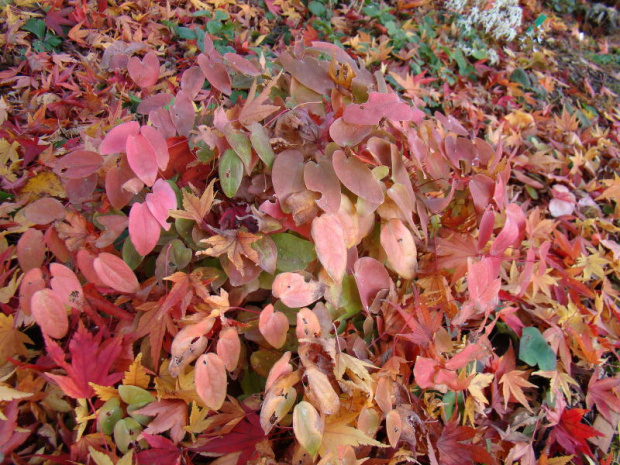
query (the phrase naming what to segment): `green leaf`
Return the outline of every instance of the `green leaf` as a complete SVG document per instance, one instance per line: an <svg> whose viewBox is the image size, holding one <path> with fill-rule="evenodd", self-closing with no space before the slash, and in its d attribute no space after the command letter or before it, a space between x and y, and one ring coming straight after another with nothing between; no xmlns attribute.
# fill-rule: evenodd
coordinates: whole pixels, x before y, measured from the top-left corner
<svg viewBox="0 0 620 465"><path fill-rule="evenodd" d="M308 264L316 259L316 255L314 245L308 241L289 233L278 233L271 236L277 247L277 269L286 272L293 272L303 270L308 266Z"/></svg>
<svg viewBox="0 0 620 465"><path fill-rule="evenodd" d="M258 123L253 123L250 128L251 132L250 139L253 147L259 157L268 168L271 169L274 163L275 155L269 139L269 137L264 127Z"/></svg>
<svg viewBox="0 0 620 465"><path fill-rule="evenodd" d="M132 405L136 405L138 404L143 406L155 400L152 394L146 390L137 386L129 385L120 385L118 388L118 392L122 400L127 404Z"/></svg>
<svg viewBox="0 0 620 465"><path fill-rule="evenodd" d="M525 327L520 342L519 355L519 359L531 366L538 365L541 370L546 371L554 371L556 368L556 356L553 350L544 338L539 330L534 327Z"/></svg>
<svg viewBox="0 0 620 465"><path fill-rule="evenodd" d="M228 149L224 153L219 162L218 172L220 180L220 184L225 195L230 198L234 197L242 181L244 168L242 160L239 157L234 150Z"/></svg>
<svg viewBox="0 0 620 465"><path fill-rule="evenodd" d="M46 26L44 21L40 19L34 18L30 18L21 28L25 30L34 34L38 39L43 39L44 35L45 37Z"/></svg>
<svg viewBox="0 0 620 465"><path fill-rule="evenodd" d="M249 175L249 171L251 162L251 146L250 141L242 132L232 130L224 135L226 139L232 148L238 156L242 161L245 168Z"/></svg>
<svg viewBox="0 0 620 465"><path fill-rule="evenodd" d="M317 1L312 1L308 3L308 8L311 13L315 16L322 17L327 11L323 4Z"/></svg>
<svg viewBox="0 0 620 465"><path fill-rule="evenodd" d="M133 271L140 265L144 257L139 254L136 250L132 242L128 236L123 243L122 252L122 257L124 262L128 264L128 265Z"/></svg>
<svg viewBox="0 0 620 465"><path fill-rule="evenodd" d="M189 28L185 27L178 27L175 32L176 32L180 39L192 40L196 39L196 35L195 31Z"/></svg>

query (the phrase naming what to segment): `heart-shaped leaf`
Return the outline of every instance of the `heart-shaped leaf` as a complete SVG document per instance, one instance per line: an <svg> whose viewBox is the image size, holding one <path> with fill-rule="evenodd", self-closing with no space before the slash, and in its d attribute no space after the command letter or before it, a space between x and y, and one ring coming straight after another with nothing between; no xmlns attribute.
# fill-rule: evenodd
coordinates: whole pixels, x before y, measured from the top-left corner
<svg viewBox="0 0 620 465"><path fill-rule="evenodd" d="M224 94L228 95L232 94L232 90L230 77L225 67L213 59L209 56L202 54L200 54L197 59L199 66L208 82L216 89Z"/></svg>
<svg viewBox="0 0 620 465"><path fill-rule="evenodd" d="M519 354L519 359L531 366L538 365L541 370L546 371L552 371L556 370L557 361L556 356L553 350L541 333L537 327L527 327L522 329L522 336L520 341Z"/></svg>
<svg viewBox="0 0 620 465"><path fill-rule="evenodd" d="M104 138L100 146L99 151L103 155L126 152L127 139L140 133L140 124L135 121L131 121L119 125L113 128Z"/></svg>
<svg viewBox="0 0 620 465"><path fill-rule="evenodd" d="M259 330L268 343L278 350L280 348L285 344L289 328L289 324L288 320L284 314L280 312L275 312L272 304L268 304L261 312L259 318Z"/></svg>
<svg viewBox="0 0 620 465"><path fill-rule="evenodd" d="M141 61L138 57L134 56L130 58L127 64L127 69L130 77L136 84L142 88L147 88L156 84L159 77L159 71L160 63L158 58L154 52L148 52Z"/></svg>

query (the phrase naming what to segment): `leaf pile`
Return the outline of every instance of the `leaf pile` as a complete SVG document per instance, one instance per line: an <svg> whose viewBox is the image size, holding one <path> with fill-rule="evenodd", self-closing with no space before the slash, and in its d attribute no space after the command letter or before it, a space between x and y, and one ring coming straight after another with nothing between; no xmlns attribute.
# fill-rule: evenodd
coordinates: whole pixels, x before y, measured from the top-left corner
<svg viewBox="0 0 620 465"><path fill-rule="evenodd" d="M27 0L3 5L6 66L0 72L0 85L14 88L0 100L0 145L2 188L0 252L0 462L11 463L65 462L107 464L158 463L417 463L448 465L470 463L610 463L617 453L620 383L618 372L620 255L617 95L586 70L582 88L563 78L562 63L546 47L532 53L493 42L481 33L473 39L499 49L500 64L491 67L485 54L464 55L450 12L429 14L429 2L350 6L267 0L261 6L223 1L159 3L55 2L43 5ZM552 17L549 43L567 32L562 18ZM523 12L535 18L541 7L526 4Z"/></svg>

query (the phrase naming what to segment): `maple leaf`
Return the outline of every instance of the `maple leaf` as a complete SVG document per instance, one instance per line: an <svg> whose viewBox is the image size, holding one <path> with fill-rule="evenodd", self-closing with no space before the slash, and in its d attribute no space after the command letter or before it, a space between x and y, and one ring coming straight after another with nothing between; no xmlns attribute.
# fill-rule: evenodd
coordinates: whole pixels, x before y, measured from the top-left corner
<svg viewBox="0 0 620 465"><path fill-rule="evenodd" d="M144 389L148 388L150 381L150 377L141 363L142 357L142 353L140 352L131 365L128 371L125 372L122 383L125 385L132 385L140 387Z"/></svg>
<svg viewBox="0 0 620 465"><path fill-rule="evenodd" d="M134 334L137 339L148 335L153 364L156 371L159 366L161 349L163 344L163 340L166 332L176 333L176 329L168 310L162 313L160 305L156 302L148 302L139 306L139 310L143 310L146 312L141 315L138 322L138 326Z"/></svg>
<svg viewBox="0 0 620 465"><path fill-rule="evenodd" d="M118 337L102 342L103 332L101 331L94 337L81 323L69 344L69 351L71 355L71 363L65 362L65 353L59 345L46 335L44 335L47 352L56 363L67 372L67 376L44 373L45 377L59 385L65 394L75 399L90 398L96 394L89 382L104 386L109 386L117 382L123 377L123 373L108 373L120 354L122 338Z"/></svg>
<svg viewBox="0 0 620 465"><path fill-rule="evenodd" d="M244 269L243 256L247 257L251 261L258 264L260 260L258 253L251 246L251 244L261 239L261 237L241 230L229 230L225 231L217 231L221 233L206 239L200 241L209 244L210 247L205 250L197 252L197 255L205 255L217 257L225 253L229 260L242 275L244 275Z"/></svg>
<svg viewBox="0 0 620 465"><path fill-rule="evenodd" d="M241 465L257 457L256 445L266 437L262 427L261 427L259 415L253 411L248 411L245 406L247 414L229 432L218 437L209 439L207 443L203 445L193 449L194 451L222 455L229 454L240 453L236 461L237 465Z"/></svg>
<svg viewBox="0 0 620 465"><path fill-rule="evenodd" d="M145 440L149 445L149 449L140 451L137 455L138 463L158 463L174 465L180 465L182 456L181 451L177 445L168 439L162 436L149 434L145 431L141 433L141 438ZM120 460L117 465L121 464Z"/></svg>
<svg viewBox="0 0 620 465"><path fill-rule="evenodd" d="M22 356L26 356L29 354L24 344L34 344L32 340L25 334L21 332L14 327L14 319L13 315L6 315L0 312L0 364L4 364L7 357L11 357L17 355Z"/></svg>
<svg viewBox="0 0 620 465"><path fill-rule="evenodd" d="M476 429L459 425L453 422L446 424L442 431L441 435L437 442L437 448L439 451L439 457L441 465L461 465L467 463L493 463L493 458L487 451L483 445L475 444L471 443L478 433Z"/></svg>
<svg viewBox="0 0 620 465"><path fill-rule="evenodd" d="M165 399L153 402L135 412L138 414L155 417L148 425L144 432L150 434L158 434L169 430L171 439L175 444L181 441L186 433L185 428L188 418L188 406L185 401Z"/></svg>
<svg viewBox="0 0 620 465"><path fill-rule="evenodd" d="M31 430L19 427L17 423L18 413L19 415L18 400L13 400L4 409L4 413L3 417L0 417L0 457L8 458L13 451L27 440L31 433Z"/></svg>
<svg viewBox="0 0 620 465"><path fill-rule="evenodd" d="M503 386L504 407L507 408L508 402L510 401L511 395L529 411L533 414L533 411L529 405L522 389L530 387L537 387L528 381L527 380L528 372L519 370L512 370L505 373L500 380L500 382Z"/></svg>
<svg viewBox="0 0 620 465"><path fill-rule="evenodd" d="M368 436L360 430L348 425L355 417L353 414L348 416L337 418L339 417L328 416L324 429L322 441L319 449L319 453L323 458L331 452L337 458L339 447L348 445L355 447L362 445L367 445L379 447L390 447Z"/></svg>
<svg viewBox="0 0 620 465"><path fill-rule="evenodd" d="M183 189L183 198L182 202L184 210L169 210L169 215L175 218L194 220L198 225L202 225L205 217L211 209L215 198L214 190L213 189L216 179L213 179L200 197L191 192Z"/></svg>
<svg viewBox="0 0 620 465"><path fill-rule="evenodd" d="M590 408L595 405L604 418L608 420L611 424L615 424L614 416L611 411L620 413L620 378L609 378L599 379L601 368L597 368L590 379L586 399L586 406Z"/></svg>
<svg viewBox="0 0 620 465"><path fill-rule="evenodd" d="M603 436L599 431L581 422L584 415L588 410L576 408L562 411L559 423L553 428L549 436L550 443L558 442L568 454L585 454L593 458L592 452L586 440L596 436Z"/></svg>

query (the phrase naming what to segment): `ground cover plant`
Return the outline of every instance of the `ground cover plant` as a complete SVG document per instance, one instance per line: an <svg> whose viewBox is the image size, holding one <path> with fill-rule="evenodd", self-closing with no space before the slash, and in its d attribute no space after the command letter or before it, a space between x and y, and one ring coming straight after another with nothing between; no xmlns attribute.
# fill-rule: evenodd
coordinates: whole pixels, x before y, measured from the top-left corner
<svg viewBox="0 0 620 465"><path fill-rule="evenodd" d="M501 33L502 1L475 13L499 16L487 31L466 18L472 5L419 1L391 3L269 0L243 3L221 0L178 2L113 2L8 0L1 2L3 62L0 66L0 229L0 463L167 464L355 464L564 464L617 463L620 383L618 368L620 249L618 244L619 188L618 36L613 34L613 17L590 14L585 4L565 11L562 3L511 2L511 37Z"/></svg>

